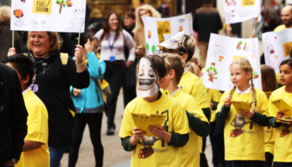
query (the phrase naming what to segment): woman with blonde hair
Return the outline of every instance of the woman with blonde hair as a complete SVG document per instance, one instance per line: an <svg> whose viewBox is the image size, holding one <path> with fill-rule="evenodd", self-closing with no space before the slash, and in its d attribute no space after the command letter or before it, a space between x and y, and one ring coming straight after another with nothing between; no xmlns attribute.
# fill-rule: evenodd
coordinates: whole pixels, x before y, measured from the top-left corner
<svg viewBox="0 0 292 167"><path fill-rule="evenodd" d="M50 154L50 167L59 167L60 162L66 148L70 146L72 138L72 133L76 109L70 96L70 86L80 89L88 87L89 85L90 76L83 59L85 52L82 46L78 45L75 49L75 63L72 58L65 54L57 52L60 48L60 39L57 32L45 32L47 31L40 32L32 31L34 32L28 32L27 48L30 52L26 55L35 62L35 73L33 78L33 82L31 86L32 89L35 93L43 102L47 108L49 117L49 136L48 143ZM8 56L16 54L15 48L9 48Z"/></svg>
<svg viewBox="0 0 292 167"><path fill-rule="evenodd" d="M136 57L145 57L146 55L146 51L145 47L146 45L144 33L144 25L141 17L144 16L154 17L157 18L161 18L161 16L159 12L154 8L150 5L146 5L148 4L141 6L140 7L136 9L136 26L133 31L134 35L135 47L135 51Z"/></svg>
<svg viewBox="0 0 292 167"><path fill-rule="evenodd" d="M0 9L0 53L6 53L8 49L12 47L12 31L10 31L10 26L11 12L11 8L8 6L1 6ZM19 36L17 32L15 32L14 43L17 53L20 53L21 51L22 40L20 36ZM6 56L5 54L1 54L0 56L0 60L2 63L2 61Z"/></svg>

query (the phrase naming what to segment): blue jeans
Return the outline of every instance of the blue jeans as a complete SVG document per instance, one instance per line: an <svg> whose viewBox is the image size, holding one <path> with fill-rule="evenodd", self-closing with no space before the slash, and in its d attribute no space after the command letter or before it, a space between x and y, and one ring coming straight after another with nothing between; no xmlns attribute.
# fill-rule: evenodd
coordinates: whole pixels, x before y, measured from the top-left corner
<svg viewBox="0 0 292 167"><path fill-rule="evenodd" d="M49 147L50 155L50 167L59 167L60 162L65 151L67 147Z"/></svg>

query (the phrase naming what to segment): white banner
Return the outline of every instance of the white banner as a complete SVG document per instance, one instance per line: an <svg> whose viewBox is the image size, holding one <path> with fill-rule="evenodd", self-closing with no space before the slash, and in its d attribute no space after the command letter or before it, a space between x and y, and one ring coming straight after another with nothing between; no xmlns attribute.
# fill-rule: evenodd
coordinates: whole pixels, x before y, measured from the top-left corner
<svg viewBox="0 0 292 167"><path fill-rule="evenodd" d="M258 17L260 16L261 8L261 0L222 0L224 4L225 22L227 24L237 23L245 21L249 19Z"/></svg>
<svg viewBox="0 0 292 167"><path fill-rule="evenodd" d="M84 32L86 3L86 0L11 0L11 7L12 10L11 15L11 30L28 31L45 31L68 32Z"/></svg>
<svg viewBox="0 0 292 167"><path fill-rule="evenodd" d="M156 53L160 50L157 46L158 44L180 32L184 30L186 34L192 36L193 34L192 18L192 14L185 14L187 15L182 15L173 17L165 18L164 18L142 17L142 18L144 25L144 29L146 44L146 51L147 51L146 55L151 55Z"/></svg>
<svg viewBox="0 0 292 167"><path fill-rule="evenodd" d="M265 59L265 64L270 66L274 68L276 73L279 73L279 66L282 61L290 58L290 53L292 46L292 29L288 29L283 31L275 32L269 32L265 33L262 35Z"/></svg>
<svg viewBox="0 0 292 167"><path fill-rule="evenodd" d="M250 39L232 38L215 34L211 34L208 49L207 60L204 75L203 82L206 87L223 91L227 91L233 87L230 77L230 72L229 68L231 63L235 60L241 58L247 58L249 61L253 69L253 81L256 88L262 89L261 78L260 62L259 49L259 42L257 38Z"/></svg>

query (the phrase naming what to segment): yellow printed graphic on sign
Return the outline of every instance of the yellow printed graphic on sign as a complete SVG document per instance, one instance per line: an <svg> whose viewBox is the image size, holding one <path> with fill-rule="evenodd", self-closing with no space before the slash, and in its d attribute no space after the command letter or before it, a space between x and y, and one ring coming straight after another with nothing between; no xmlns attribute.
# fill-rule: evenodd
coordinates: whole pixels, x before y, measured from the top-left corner
<svg viewBox="0 0 292 167"><path fill-rule="evenodd" d="M163 34L171 34L171 26L170 21L157 21L157 28L162 28L163 30Z"/></svg>
<svg viewBox="0 0 292 167"><path fill-rule="evenodd" d="M247 59L247 56L233 56L233 61L237 60L238 59L243 58Z"/></svg>
<svg viewBox="0 0 292 167"><path fill-rule="evenodd" d="M290 46L292 46L292 42L288 42L283 44L284 54L285 57L289 57L290 56L290 52L292 47Z"/></svg>
<svg viewBox="0 0 292 167"><path fill-rule="evenodd" d="M158 34L159 43L162 43L164 40L163 32L163 28L157 28Z"/></svg>
<svg viewBox="0 0 292 167"><path fill-rule="evenodd" d="M242 0L242 6L254 6L255 4L255 0Z"/></svg>
<svg viewBox="0 0 292 167"><path fill-rule="evenodd" d="M50 15L51 14L52 4L52 0L34 0L33 5L33 13L40 14L46 14Z"/></svg>

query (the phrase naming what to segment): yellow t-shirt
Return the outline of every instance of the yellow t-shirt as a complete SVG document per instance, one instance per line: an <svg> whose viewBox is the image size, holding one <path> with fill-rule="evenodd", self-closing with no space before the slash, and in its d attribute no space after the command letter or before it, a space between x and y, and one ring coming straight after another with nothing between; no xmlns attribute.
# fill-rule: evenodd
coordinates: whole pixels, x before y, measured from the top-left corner
<svg viewBox="0 0 292 167"><path fill-rule="evenodd" d="M151 103L147 102L140 97L138 97L133 100L127 105L125 110L121 127L119 134L120 137L123 138L129 137L133 135L133 130L135 126L131 117L131 113L144 114L150 115L151 114L163 114L167 115L163 124L162 124L170 133L187 134L189 133L189 126L187 117L184 109L180 106L178 101L172 97L162 94L159 100ZM150 140L155 141L152 148L155 152L144 159L137 156L144 147L142 144L142 140L137 144L135 149L132 152L131 167L147 167L151 166L168 167L177 167L181 166L181 148L177 147L169 146L167 142L161 140L156 138L144 136L146 140ZM145 145L148 147L149 145Z"/></svg>
<svg viewBox="0 0 292 167"><path fill-rule="evenodd" d="M276 133L274 148L274 162L292 162L292 127L286 124L284 128L283 125L281 127L277 128ZM284 90L286 86L283 86L272 93L269 100L269 111L271 116L276 117L278 110L272 103L272 101L280 99L282 99L288 104L292 104L292 93L288 93Z"/></svg>
<svg viewBox="0 0 292 167"><path fill-rule="evenodd" d="M285 25L283 24L284 25L280 25L275 28L274 31L275 32L281 31L287 29Z"/></svg>
<svg viewBox="0 0 292 167"><path fill-rule="evenodd" d="M194 166L199 166L200 162L200 148L199 141L200 137L190 128L189 139L188 143L181 149L182 153L182 167ZM196 117L197 117L203 121L208 123L208 121L203 112L198 104L193 98L193 97L187 94L180 90L177 93L172 96L173 97L178 100L181 106L190 113L191 113Z"/></svg>
<svg viewBox="0 0 292 167"><path fill-rule="evenodd" d="M205 87L199 78L195 75L188 71L181 77L180 83L178 85L184 92L194 97L195 99L199 104L201 108L210 108L210 104L209 103L208 98Z"/></svg>
<svg viewBox="0 0 292 167"><path fill-rule="evenodd" d="M216 102L219 103L220 99L222 95L222 93L218 90L207 88L207 92L209 100L209 104L210 103ZM215 120L215 118L216 110L212 110L212 107L211 110L211 117L210 122L214 122Z"/></svg>
<svg viewBox="0 0 292 167"><path fill-rule="evenodd" d="M39 142L43 143L41 147L37 149L31 151L23 152L22 153L18 163L14 166L17 167L49 167L50 163L48 145L48 113L46 108L42 101L35 95L33 91L30 90L23 96L26 108L28 112L27 125L28 126L27 133L25 140Z"/></svg>
<svg viewBox="0 0 292 167"><path fill-rule="evenodd" d="M244 120L238 115L236 109L231 105L229 114L225 122L224 132L225 152L225 160L230 161L238 160L249 161L265 161L264 140L264 128L256 123L245 117L244 116ZM256 90L256 104L259 113L262 114L267 115L267 111L268 101L266 96L264 92L258 89L254 89ZM253 111L253 106L252 89L248 94L238 95L235 90L232 97L232 100L237 101L242 101L247 102L251 104L251 108ZM230 90L227 90L223 95L220 100L217 110L217 112L220 112L226 98L229 96ZM239 125L240 123L244 123L243 127ZM236 137L230 137L234 135ZM237 117L239 119L234 119ZM234 127L237 125L237 128Z"/></svg>

